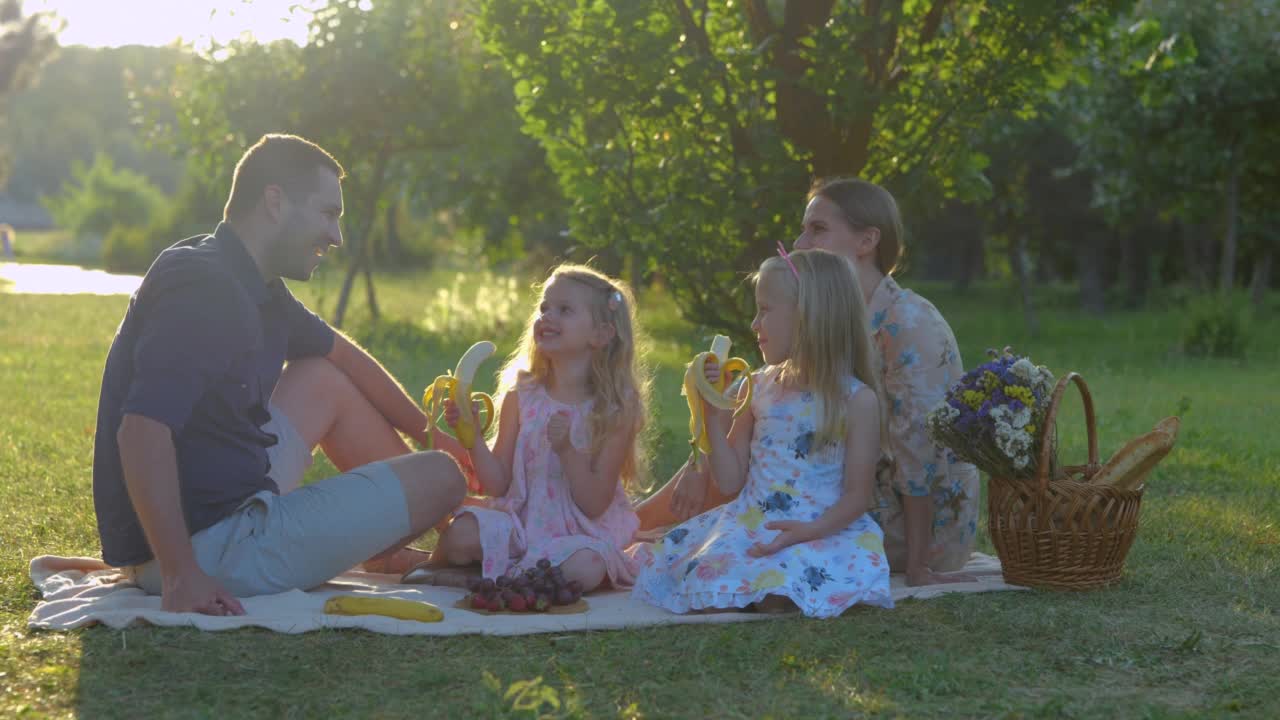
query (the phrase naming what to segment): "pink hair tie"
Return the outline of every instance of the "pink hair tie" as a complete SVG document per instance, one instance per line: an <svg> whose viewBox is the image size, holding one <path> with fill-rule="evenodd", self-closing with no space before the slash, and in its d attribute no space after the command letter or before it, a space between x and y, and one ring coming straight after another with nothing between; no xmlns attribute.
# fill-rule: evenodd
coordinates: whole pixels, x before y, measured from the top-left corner
<svg viewBox="0 0 1280 720"><path fill-rule="evenodd" d="M793 263L785 249L785 247L781 240L777 242L778 249L778 253L790 268L798 282L801 279L797 269Z"/></svg>

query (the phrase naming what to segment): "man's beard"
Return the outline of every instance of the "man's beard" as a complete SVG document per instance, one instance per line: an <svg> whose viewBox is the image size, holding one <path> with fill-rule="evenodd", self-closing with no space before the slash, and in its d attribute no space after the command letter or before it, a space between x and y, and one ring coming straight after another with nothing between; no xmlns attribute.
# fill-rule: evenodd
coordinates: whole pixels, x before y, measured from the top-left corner
<svg viewBox="0 0 1280 720"><path fill-rule="evenodd" d="M317 244L307 237L298 219L294 217L286 222L275 242L271 246L269 256L274 270L274 274L285 278L307 282L315 270L310 262L314 255Z"/></svg>

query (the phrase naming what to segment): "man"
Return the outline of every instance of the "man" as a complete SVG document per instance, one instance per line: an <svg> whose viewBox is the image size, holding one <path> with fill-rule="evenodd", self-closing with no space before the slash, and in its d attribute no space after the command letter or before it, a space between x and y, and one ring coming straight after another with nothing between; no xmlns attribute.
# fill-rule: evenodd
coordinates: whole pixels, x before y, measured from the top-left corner
<svg viewBox="0 0 1280 720"><path fill-rule="evenodd" d="M429 421L377 361L295 300L281 278L307 281L330 249L341 245L342 167L322 148L295 135L265 135L237 164L223 220L212 234L182 241L160 254L132 299L108 354L100 399L94 461L94 500L105 562L126 570L148 593L161 594L165 611L243 614L238 597L312 587L367 559L387 557L444 519L466 493L456 462L441 452L411 453L398 430L423 443ZM343 474L296 489L317 445Z"/></svg>

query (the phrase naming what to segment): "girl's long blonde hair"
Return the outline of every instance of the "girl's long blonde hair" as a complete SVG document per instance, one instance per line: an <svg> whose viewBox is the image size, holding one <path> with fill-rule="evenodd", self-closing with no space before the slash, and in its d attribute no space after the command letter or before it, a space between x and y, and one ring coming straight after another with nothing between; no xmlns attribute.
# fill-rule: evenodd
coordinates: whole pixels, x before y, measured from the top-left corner
<svg viewBox="0 0 1280 720"><path fill-rule="evenodd" d="M625 282L611 278L586 265L560 264L539 287L539 298L554 280L561 278L577 282L592 290L589 310L596 325L612 325L614 332L610 343L592 353L589 389L592 401L589 417L591 452L594 463L608 431L630 432L634 439L622 467L623 486L629 489L635 486L645 470L645 445L643 441L650 389L650 376L647 367L637 352L638 332L633 291ZM514 391L521 380L530 379L545 386L551 378L552 368L546 355L539 351L534 340L534 326L540 311L535 306L519 344L502 369L499 381L500 394Z"/></svg>
<svg viewBox="0 0 1280 720"><path fill-rule="evenodd" d="M771 257L764 262L754 277L757 284L767 275L780 281L775 286L783 289L796 304L796 321L793 327L791 356L779 365L779 382L813 391L819 402L821 421L815 429L815 446L821 446L842 441L846 430L844 411L848 377L852 376L871 388L878 398L881 453L888 453L888 438L884 396L875 359L867 309L854 267L847 259L824 250L799 250L788 255L796 273L783 257Z"/></svg>

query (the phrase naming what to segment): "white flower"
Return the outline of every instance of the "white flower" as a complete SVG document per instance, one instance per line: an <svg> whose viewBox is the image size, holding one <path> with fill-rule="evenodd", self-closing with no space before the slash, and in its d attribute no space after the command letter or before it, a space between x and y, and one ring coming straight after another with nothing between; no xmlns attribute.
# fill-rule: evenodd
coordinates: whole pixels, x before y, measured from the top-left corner
<svg viewBox="0 0 1280 720"><path fill-rule="evenodd" d="M1018 360L1010 367L1010 371L1016 376L1025 381L1030 381L1034 379L1037 369L1031 361L1025 357Z"/></svg>

